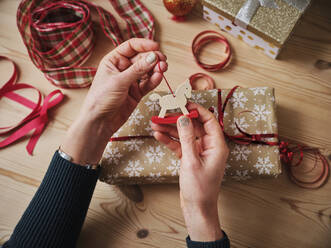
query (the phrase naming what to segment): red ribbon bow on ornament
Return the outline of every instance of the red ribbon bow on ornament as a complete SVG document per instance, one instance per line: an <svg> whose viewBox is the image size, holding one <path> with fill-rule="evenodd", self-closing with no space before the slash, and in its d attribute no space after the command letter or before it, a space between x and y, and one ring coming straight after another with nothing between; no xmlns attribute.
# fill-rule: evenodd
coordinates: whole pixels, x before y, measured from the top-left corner
<svg viewBox="0 0 331 248"><path fill-rule="evenodd" d="M11 126L4 127L0 127L0 135L4 135L14 132L0 142L0 148L3 148L9 145L23 137L31 131L34 130L34 131L26 147L29 154L32 155L33 150L48 121L48 116L47 111L61 102L64 96L60 90L54 90L48 95L44 98L43 104L41 104L42 96L39 90L32 86L28 84L20 83L16 83L18 76L18 72L16 64L11 60L4 56L0 56L0 59L8 60L12 63L13 67L13 73L9 80L0 88L0 98L5 97L23 105L31 109L30 113L15 125ZM38 92L38 100L36 103L14 92L21 89L32 89Z"/></svg>

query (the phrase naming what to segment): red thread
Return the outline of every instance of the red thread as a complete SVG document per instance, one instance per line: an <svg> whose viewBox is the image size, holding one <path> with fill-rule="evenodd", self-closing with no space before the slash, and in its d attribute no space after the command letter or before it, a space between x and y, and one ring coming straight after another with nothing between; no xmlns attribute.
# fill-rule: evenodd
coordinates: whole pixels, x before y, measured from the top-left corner
<svg viewBox="0 0 331 248"><path fill-rule="evenodd" d="M156 116L152 116L151 120L153 123L160 124L175 124L180 117L184 115L185 114L178 114L180 115L168 116L167 116L163 118ZM189 112L190 113L186 115L187 117L192 119L200 117L198 111L194 109Z"/></svg>
<svg viewBox="0 0 331 248"><path fill-rule="evenodd" d="M192 45L191 47L194 58L197 64L202 68L208 71L217 71L223 68L227 65L230 60L231 56L231 48L229 43L226 38L219 33L215 31L208 30L206 31L200 32L193 40ZM223 61L220 62L216 64L207 64L200 61L199 54L201 48L211 42L217 42L221 43L225 45L225 54L226 56Z"/></svg>
<svg viewBox="0 0 331 248"><path fill-rule="evenodd" d="M36 144L42 133L48 121L47 111L61 102L64 96L60 90L55 90L45 97L42 105L41 103L42 97L40 91L34 87L30 85L21 83L16 83L18 76L17 66L13 61L8 58L4 56L0 56L0 59L4 59L10 61L12 64L14 69L13 73L11 77L0 89L0 97L6 97L23 105L31 109L30 113L15 125L7 127L1 127L0 130L1 130L0 135L8 134L12 131L14 132L0 142L0 148L4 148L23 137L31 131L34 130L34 131L26 147L27 151L31 156ZM37 104L28 99L15 93L15 91L21 89L32 89L38 92L38 99Z"/></svg>
<svg viewBox="0 0 331 248"><path fill-rule="evenodd" d="M168 81L164 75L163 71L162 71L160 66L160 62L158 62L158 65L157 63L160 72L168 87L170 91L173 96L174 97L175 97L174 93Z"/></svg>

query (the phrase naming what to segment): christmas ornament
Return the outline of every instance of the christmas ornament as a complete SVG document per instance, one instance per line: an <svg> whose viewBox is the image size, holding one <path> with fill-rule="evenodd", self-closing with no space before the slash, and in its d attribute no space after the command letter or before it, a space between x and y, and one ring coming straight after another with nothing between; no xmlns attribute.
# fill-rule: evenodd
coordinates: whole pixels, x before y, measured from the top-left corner
<svg viewBox="0 0 331 248"><path fill-rule="evenodd" d="M184 16L191 12L196 3L196 0L163 0L164 5L168 11L174 15L172 19L178 21L183 20Z"/></svg>
<svg viewBox="0 0 331 248"><path fill-rule="evenodd" d="M172 124L176 123L178 118L183 115L185 115L190 118L198 118L199 115L196 109L189 112L186 107L187 99L192 98L192 88L190 79L178 86L175 93L172 90L169 83L165 77L162 73L162 76L166 83L171 93L167 95L161 96L159 94L155 93L149 96L149 99L153 101L158 101L161 108L161 110L158 116L152 116L151 121L157 124ZM165 116L168 109L169 110L179 109L181 110L182 114L177 114L170 116ZM158 63L159 70L162 71L160 67L160 63Z"/></svg>

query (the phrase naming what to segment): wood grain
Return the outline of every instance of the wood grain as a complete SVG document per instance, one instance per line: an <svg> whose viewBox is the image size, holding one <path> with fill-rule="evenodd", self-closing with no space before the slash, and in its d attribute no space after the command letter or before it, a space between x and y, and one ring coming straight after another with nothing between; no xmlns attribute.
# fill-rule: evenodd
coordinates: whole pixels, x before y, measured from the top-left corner
<svg viewBox="0 0 331 248"><path fill-rule="evenodd" d="M280 136L322 148L326 155L331 154L331 69L320 69L314 65L320 59L331 63L331 2L327 0L316 0L302 19L277 61L273 60L258 52L242 42L224 33L235 52L230 66L226 70L216 73L209 73L215 80L218 87L228 88L238 85L246 87L267 85L276 88ZM319 190L304 190L292 184L285 173L275 180L256 180L243 183L228 182L223 185L219 201L219 208L222 226L229 236L233 247L331 247L331 181ZM98 182L77 247L185 247L186 230L180 208L178 186L173 185L142 186L143 195L134 198L134 189L121 190L103 183ZM0 151L0 244L7 240L20 217L30 201L42 179L52 155L63 139L66 131L76 116L87 90L63 90L66 96L66 101L50 114L50 122L37 145L34 156L29 156L25 150L27 139ZM169 66L167 77L174 88L192 74L201 71L193 60L190 48L192 39L199 32L207 29L218 30L214 26L202 20L197 9L184 23L172 22L161 1L148 1L143 1L156 17L157 25L157 39L168 58ZM55 89L31 63L16 26L16 11L19 0L1 0L0 5L0 53L15 60L21 71L20 82L31 83L46 94ZM100 27L96 27L97 43L93 54L86 64L96 66L101 57L114 48L100 31ZM25 110L1 98L0 105L0 123L4 124L16 120ZM203 53L203 57L208 56L208 61L218 61L219 47L211 45ZM0 60L1 75L1 83L9 77L7 64ZM109 2L105 0L96 0L95 3L113 12ZM129 194L137 201L131 201L123 194ZM166 84L161 84L159 88L166 91Z"/></svg>

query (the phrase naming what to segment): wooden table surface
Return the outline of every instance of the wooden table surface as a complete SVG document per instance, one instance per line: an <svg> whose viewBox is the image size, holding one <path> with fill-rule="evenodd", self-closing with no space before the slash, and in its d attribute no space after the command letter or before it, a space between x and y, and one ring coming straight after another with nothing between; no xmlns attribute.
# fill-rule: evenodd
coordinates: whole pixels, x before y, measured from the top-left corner
<svg viewBox="0 0 331 248"><path fill-rule="evenodd" d="M234 51L234 56L230 67L222 72L208 74L215 78L219 88L229 88L239 84L244 87L259 86L270 86L276 89L277 112L279 120L279 132L281 136L322 148L325 155L331 154L331 69L322 70L315 67L315 62L320 59L331 62L331 2L327 0L316 0L307 12L283 50L278 60L273 60L242 42L225 33ZM234 247L331 247L331 181L318 190L302 189L293 184L285 173L277 179L268 180L262 179L244 182L228 182L222 186L219 205L222 227L228 234ZM186 232L179 203L178 185L154 185L141 187L144 200L138 203L128 200L119 188L98 182L77 247L185 247ZM50 113L50 122L38 143L33 156L29 156L25 149L28 140L24 139L0 151L0 245L7 240L20 217L36 191L47 169L51 157L63 139L67 129L76 117L87 89L63 90L66 96L66 101ZM190 47L192 39L198 32L208 29L217 30L217 28L203 20L197 9L185 23L172 22L161 1L144 1L157 20L157 39L161 44L162 51L168 56L169 68L166 76L173 85L177 85L193 73L202 71L192 59ZM20 82L31 83L46 94L55 89L32 63L23 44L16 25L16 12L19 0L1 0L0 5L0 54L10 57L17 63L20 69ZM27 110L5 99L0 100L0 126L15 122ZM94 53L87 63L96 66L101 57L114 48L96 25L98 39ZM204 51L204 59L216 62L220 47L216 45ZM8 79L11 69L7 62L0 61L1 83ZM95 3L113 12L108 0L96 0ZM161 84L160 89L166 89L165 84Z"/></svg>

